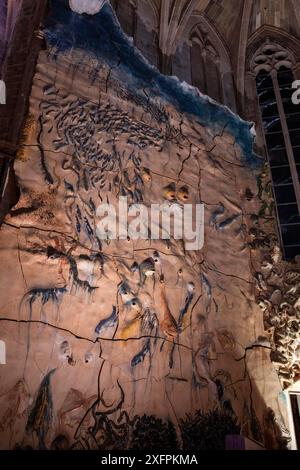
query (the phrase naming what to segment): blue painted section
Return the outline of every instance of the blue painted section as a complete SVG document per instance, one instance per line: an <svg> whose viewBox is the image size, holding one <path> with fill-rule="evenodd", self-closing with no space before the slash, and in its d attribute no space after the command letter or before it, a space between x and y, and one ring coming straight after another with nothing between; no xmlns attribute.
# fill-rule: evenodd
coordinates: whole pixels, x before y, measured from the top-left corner
<svg viewBox="0 0 300 470"><path fill-rule="evenodd" d="M253 152L253 136L250 131L251 124L242 120L227 108L220 105L206 97L199 94L197 90L182 83L175 77L164 76L154 67L150 65L142 55L134 46L132 41L123 31L110 5L107 2L97 15L80 15L70 10L68 0L50 0L50 11L45 24L45 33L48 44L54 48L57 55L76 49L84 50L89 56L99 59L99 63L105 63L113 68L112 76L118 79L132 93L140 94L145 99L144 90L152 97L158 97L162 100L173 105L179 112L192 115L201 125L209 128L214 135L221 133L226 126L226 131L233 135L236 141L240 146L246 162L249 166L256 167L260 165L261 160Z"/></svg>
<svg viewBox="0 0 300 470"><path fill-rule="evenodd" d="M193 299L194 295L194 294L190 292L189 291L185 300L185 304L183 308L180 312L179 318L178 321L178 331L180 334L183 330L183 324L184 318L186 315L188 311L190 305Z"/></svg>

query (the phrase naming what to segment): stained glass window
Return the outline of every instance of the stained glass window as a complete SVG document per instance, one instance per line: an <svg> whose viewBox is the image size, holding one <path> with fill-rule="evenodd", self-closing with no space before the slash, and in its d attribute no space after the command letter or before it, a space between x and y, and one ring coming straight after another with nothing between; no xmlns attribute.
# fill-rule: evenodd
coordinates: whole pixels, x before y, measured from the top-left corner
<svg viewBox="0 0 300 470"><path fill-rule="evenodd" d="M257 74L256 82L269 160L277 209L278 219L283 248L286 259L291 259L300 254L300 216L299 195L300 157L300 108L292 103L292 84L294 80L292 70L282 66L276 73L262 70Z"/></svg>

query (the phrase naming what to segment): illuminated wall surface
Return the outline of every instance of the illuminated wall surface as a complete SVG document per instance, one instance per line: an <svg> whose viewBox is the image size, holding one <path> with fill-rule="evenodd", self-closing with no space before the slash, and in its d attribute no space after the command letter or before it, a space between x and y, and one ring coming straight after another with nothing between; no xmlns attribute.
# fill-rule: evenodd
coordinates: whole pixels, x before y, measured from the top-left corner
<svg viewBox="0 0 300 470"><path fill-rule="evenodd" d="M256 296L257 280L254 267L258 262L258 253L247 242L251 225L250 214L258 213L260 205L257 195L256 169L260 161L252 152L250 125L178 80L161 75L145 61L122 31L109 5L105 4L98 14L81 15L71 10L67 1L52 0L45 25L46 49L40 53L32 88L29 114L24 132L24 141L15 166L21 193L20 200L0 230L1 267L0 298L1 338L6 344L6 365L0 365L0 447L4 449L29 446L35 448L101 448L105 449L152 448L168 450L180 446L187 448L223 448L225 435L241 433L271 448L281 447L288 435L285 402L278 376L270 358L271 345ZM100 241L96 234L97 208L102 201L117 204L119 195L128 196L129 203L189 202L205 204L205 244L201 251L187 251L182 240L146 240Z"/></svg>

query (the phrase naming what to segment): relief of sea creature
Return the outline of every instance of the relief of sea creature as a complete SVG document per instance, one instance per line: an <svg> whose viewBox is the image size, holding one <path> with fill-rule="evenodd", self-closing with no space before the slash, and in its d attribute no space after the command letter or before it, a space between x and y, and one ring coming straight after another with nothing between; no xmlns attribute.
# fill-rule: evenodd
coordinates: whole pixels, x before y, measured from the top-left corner
<svg viewBox="0 0 300 470"><path fill-rule="evenodd" d="M110 328L112 328L116 326L118 321L118 312L116 306L113 306L112 312L111 314L108 318L101 320L98 324L95 329L96 334L101 334L101 332L105 331Z"/></svg>
<svg viewBox="0 0 300 470"><path fill-rule="evenodd" d="M38 436L39 444L39 449L42 450L46 449L45 443L45 439L53 418L53 407L51 390L50 385L50 380L52 375L55 371L55 368L46 375L41 383L34 406L28 418L26 426L26 432L34 432Z"/></svg>
<svg viewBox="0 0 300 470"><path fill-rule="evenodd" d="M126 304L132 300L135 297L129 285L126 281L122 281L120 285L119 283L118 290L124 304Z"/></svg>
<svg viewBox="0 0 300 470"><path fill-rule="evenodd" d="M178 327L176 321L171 312L169 308L166 296L164 275L161 275L160 282L160 297L163 313L163 319L160 325L161 329L168 339L175 339L178 335Z"/></svg>
<svg viewBox="0 0 300 470"><path fill-rule="evenodd" d="M185 301L185 304L180 313L178 321L178 332L181 333L183 329L183 325L184 319L188 311L190 305L194 297L195 286L194 283L190 282L187 287L187 293Z"/></svg>
<svg viewBox="0 0 300 470"><path fill-rule="evenodd" d="M50 302L50 301L58 305L61 299L61 296L67 292L67 287L56 287L52 288L36 288L32 289L28 292L27 292L23 298L27 300L29 304L29 320L32 321L32 307L34 302L40 297L42 306Z"/></svg>
<svg viewBox="0 0 300 470"><path fill-rule="evenodd" d="M146 308L142 316L141 323L141 335L146 335L157 336L159 323L158 325L158 322L157 315L148 308Z"/></svg>
<svg viewBox="0 0 300 470"><path fill-rule="evenodd" d="M142 305L140 301L137 297L134 297L128 301L125 305L126 310L129 311L135 315L135 318L139 316L142 310Z"/></svg>
<svg viewBox="0 0 300 470"><path fill-rule="evenodd" d="M217 221L218 217L219 217L224 214L225 210L225 208L223 204L221 203L219 203L219 207L213 212L210 219L209 224L215 227L217 227Z"/></svg>
<svg viewBox="0 0 300 470"><path fill-rule="evenodd" d="M230 226L235 221L240 217L241 217L241 214L237 214L230 217L219 224L217 228L220 230L222 230Z"/></svg>
<svg viewBox="0 0 300 470"><path fill-rule="evenodd" d="M212 300L212 287L210 282L204 273L201 273L200 278L201 284L203 291L204 296L205 294L205 306L207 315L210 312Z"/></svg>

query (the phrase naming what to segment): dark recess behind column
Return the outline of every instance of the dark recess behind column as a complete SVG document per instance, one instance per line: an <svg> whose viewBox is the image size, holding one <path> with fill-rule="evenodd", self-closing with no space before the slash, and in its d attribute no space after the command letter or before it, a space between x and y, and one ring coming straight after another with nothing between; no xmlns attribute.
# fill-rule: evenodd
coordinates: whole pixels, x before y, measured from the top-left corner
<svg viewBox="0 0 300 470"><path fill-rule="evenodd" d="M0 41L0 56L5 54L1 72L1 78L5 81L7 93L7 100L6 105L0 105L0 166L1 170L0 177L0 225L5 215L18 200L18 190L13 171L13 163L17 150L24 121L27 115L29 99L37 58L43 42L37 33L39 31L41 22L44 17L47 0L23 0L10 43L4 46ZM9 174L5 192L1 198L2 192L7 176L7 171Z"/></svg>

